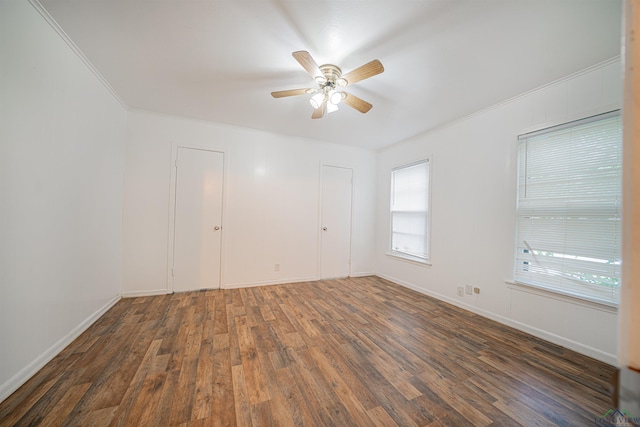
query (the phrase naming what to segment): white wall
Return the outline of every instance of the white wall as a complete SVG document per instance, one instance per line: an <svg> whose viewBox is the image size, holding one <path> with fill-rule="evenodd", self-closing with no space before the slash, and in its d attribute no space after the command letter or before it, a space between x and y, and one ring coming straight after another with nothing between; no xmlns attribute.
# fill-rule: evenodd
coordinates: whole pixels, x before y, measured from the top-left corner
<svg viewBox="0 0 640 427"><path fill-rule="evenodd" d="M169 288L167 269L172 144L200 145L224 151L226 156L226 177L223 207L222 288L318 279L318 260L320 167L322 163L354 167L354 199L351 275L370 274L373 270L375 175L375 153L371 151L270 133L143 112L129 114L127 142L123 223L123 292L125 296L166 293ZM280 271L274 271L274 264L280 264Z"/></svg>
<svg viewBox="0 0 640 427"><path fill-rule="evenodd" d="M615 309L505 283L513 279L513 257L515 230L517 136L522 133L621 107L621 61L613 60L568 78L513 99L464 119L380 151L378 159L376 274L500 321L612 364L616 364L617 342L617 313ZM432 205L431 268L401 261L385 255L389 247L389 216L390 172L393 167L420 159L432 155ZM467 284L482 288L480 294L457 297L457 287Z"/></svg>
<svg viewBox="0 0 640 427"><path fill-rule="evenodd" d="M66 345L92 321L119 298L121 285L121 219L126 111L38 12L27 1L1 1L0 6L0 140L0 402Z"/></svg>

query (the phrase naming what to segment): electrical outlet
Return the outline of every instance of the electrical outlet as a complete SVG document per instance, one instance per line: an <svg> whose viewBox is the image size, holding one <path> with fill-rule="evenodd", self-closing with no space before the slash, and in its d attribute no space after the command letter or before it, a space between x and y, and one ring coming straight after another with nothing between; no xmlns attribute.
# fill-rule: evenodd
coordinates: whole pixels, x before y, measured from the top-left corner
<svg viewBox="0 0 640 427"><path fill-rule="evenodd" d="M280 264L274 264L274 271L278 272L279 270L280 272Z"/></svg>
<svg viewBox="0 0 640 427"><path fill-rule="evenodd" d="M465 289L466 294L471 295L473 294L473 289L472 285L467 285L466 284Z"/></svg>
<svg viewBox="0 0 640 427"><path fill-rule="evenodd" d="M458 286L457 289L457 294L459 297L463 297L464 293L464 288L462 286Z"/></svg>
<svg viewBox="0 0 640 427"><path fill-rule="evenodd" d="M480 292L480 288L478 287L476 287L472 290L474 290L474 293L479 294Z"/></svg>

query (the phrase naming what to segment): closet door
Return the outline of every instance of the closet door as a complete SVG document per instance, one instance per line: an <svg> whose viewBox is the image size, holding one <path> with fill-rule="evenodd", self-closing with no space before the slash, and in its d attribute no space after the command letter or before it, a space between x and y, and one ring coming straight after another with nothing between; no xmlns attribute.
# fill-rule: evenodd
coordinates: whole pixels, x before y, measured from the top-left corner
<svg viewBox="0 0 640 427"><path fill-rule="evenodd" d="M353 170L348 168L329 166L322 166L322 177L320 251L320 278L327 278L348 277L350 272L351 232L352 200L352 185Z"/></svg>
<svg viewBox="0 0 640 427"><path fill-rule="evenodd" d="M176 165L175 211L173 265L173 288L175 292L205 289L220 289L221 236L222 202L224 154L219 152L179 147Z"/></svg>

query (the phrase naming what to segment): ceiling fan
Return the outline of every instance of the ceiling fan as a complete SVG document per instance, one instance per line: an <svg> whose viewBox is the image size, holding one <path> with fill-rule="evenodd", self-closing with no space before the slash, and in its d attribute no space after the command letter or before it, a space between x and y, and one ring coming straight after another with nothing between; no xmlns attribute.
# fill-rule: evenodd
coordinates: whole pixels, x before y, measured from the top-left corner
<svg viewBox="0 0 640 427"><path fill-rule="evenodd" d="M271 95L276 98L309 94L315 94L311 97L310 102L314 109L311 118L318 119L338 109L338 104L342 102L362 113L366 113L372 108L371 104L354 95L348 93L341 89L347 86L384 72L384 68L379 60L373 60L343 75L340 68L332 64L318 65L308 51L296 51L291 54L315 81L319 86L315 88L307 88L287 90L272 92Z"/></svg>

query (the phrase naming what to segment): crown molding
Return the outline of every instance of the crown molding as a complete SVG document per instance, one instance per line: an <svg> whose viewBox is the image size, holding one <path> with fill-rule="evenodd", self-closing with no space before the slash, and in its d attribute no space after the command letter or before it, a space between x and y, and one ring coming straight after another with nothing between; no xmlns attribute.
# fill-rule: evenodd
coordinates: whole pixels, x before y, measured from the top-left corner
<svg viewBox="0 0 640 427"><path fill-rule="evenodd" d="M38 0L28 0L29 2L62 39L76 55L87 67L102 84L113 97L121 104L124 109L128 111L130 108L104 77L80 49L71 39L62 28L41 4Z"/></svg>

